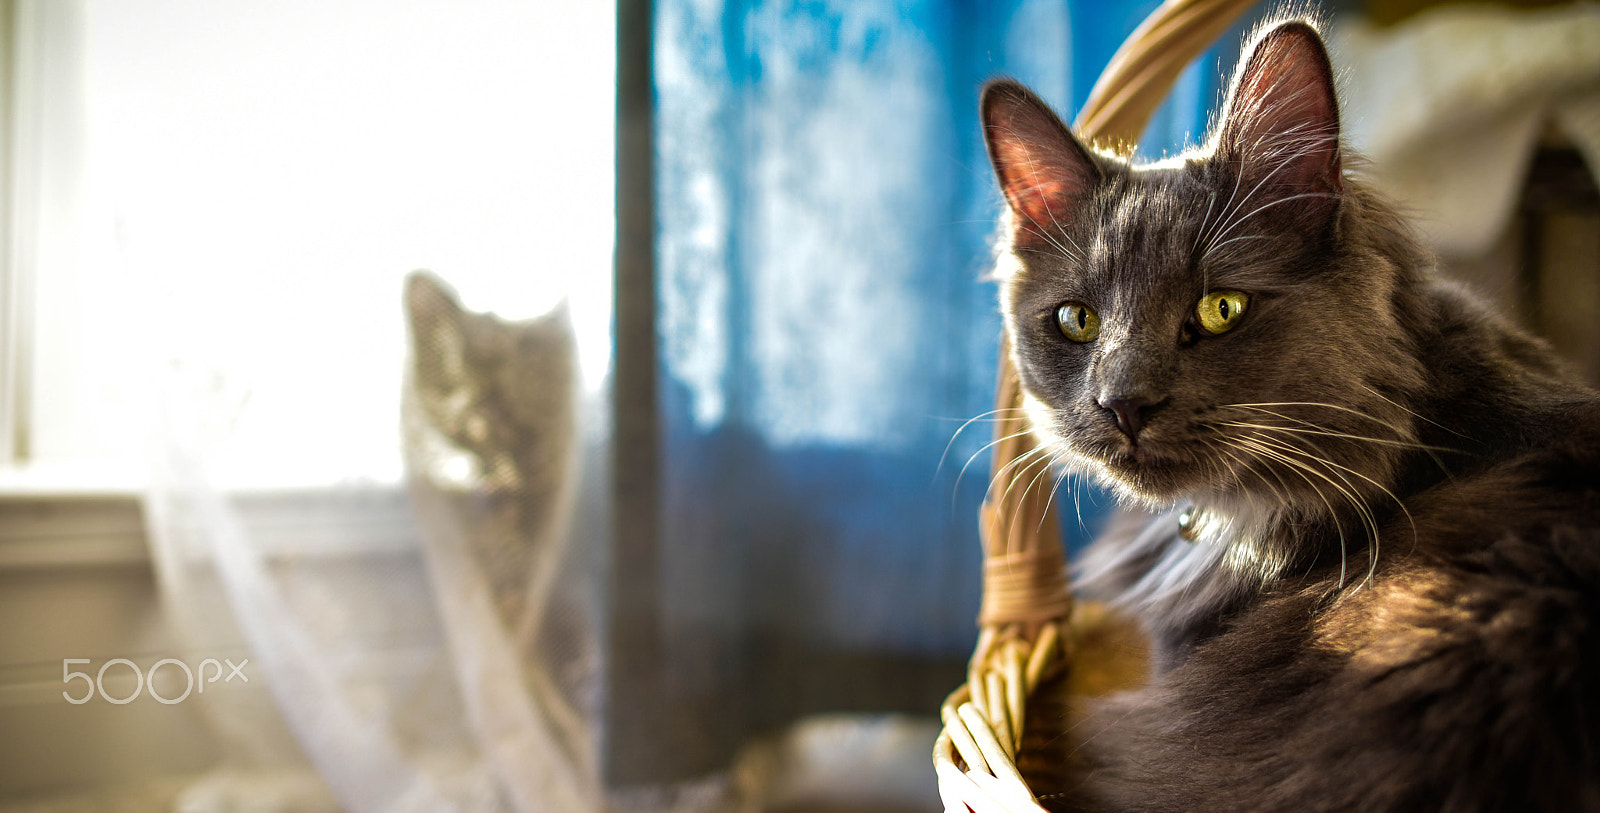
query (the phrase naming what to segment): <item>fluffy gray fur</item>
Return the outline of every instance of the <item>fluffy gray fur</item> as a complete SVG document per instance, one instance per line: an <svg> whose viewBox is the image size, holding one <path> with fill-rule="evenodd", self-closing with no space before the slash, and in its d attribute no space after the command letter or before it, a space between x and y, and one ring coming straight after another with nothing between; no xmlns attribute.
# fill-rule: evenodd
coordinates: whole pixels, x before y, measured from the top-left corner
<svg viewBox="0 0 1600 813"><path fill-rule="evenodd" d="M1150 685L1103 702L1074 724L1063 795L1044 801L1058 810L1600 810L1600 473L1600 398L1498 309L1439 276L1399 215L1348 170L1327 52L1313 23L1295 20L1267 27L1246 51L1218 125L1203 148L1145 167L1088 148L1031 92L1009 80L989 84L981 104L986 143L1008 205L1001 287L1007 333L1037 436L1059 463L1105 482L1131 502L1163 513L1139 532L1098 540L1079 567L1077 587L1135 615L1153 639ZM1230 330L1213 336L1197 322L1197 303L1216 290L1248 293L1248 307ZM1081 343L1065 336L1058 317L1064 304L1081 303L1099 317L1099 334ZM1196 517L1187 534L1179 534L1179 512Z"/></svg>

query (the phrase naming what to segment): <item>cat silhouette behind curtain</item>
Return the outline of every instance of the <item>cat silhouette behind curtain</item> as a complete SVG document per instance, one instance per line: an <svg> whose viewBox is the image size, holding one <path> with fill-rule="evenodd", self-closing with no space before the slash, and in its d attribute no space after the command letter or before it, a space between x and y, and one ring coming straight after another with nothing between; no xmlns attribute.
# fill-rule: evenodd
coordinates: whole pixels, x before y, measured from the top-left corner
<svg viewBox="0 0 1600 813"><path fill-rule="evenodd" d="M578 373L574 336L565 305L535 319L512 321L462 308L450 288L426 271L408 278L405 298L412 344L403 403L404 444L410 492L437 601L473 724L510 797L543 809L570 809L591 797L599 662L590 584L580 557L568 557L579 442Z"/></svg>
<svg viewBox="0 0 1600 813"><path fill-rule="evenodd" d="M1008 79L989 84L980 103L986 144L1007 205L1000 267L1002 312L1034 432L1056 462L1106 483L1125 501L1159 513L1144 527L1098 539L1076 568L1076 587L1137 619L1152 644L1147 685L1101 699L1071 701L1072 719L1052 721L1058 764L1032 770L1045 805L1058 810L1600 810L1600 400L1539 341L1510 322L1511 303L1484 301L1437 274L1404 220L1365 184L1340 140L1333 71L1315 24L1289 20L1264 29L1242 60L1221 117L1203 147L1155 164L1137 165L1084 144L1030 91Z"/></svg>
<svg viewBox="0 0 1600 813"><path fill-rule="evenodd" d="M480 519L472 535L473 553L491 584L496 605L510 630L527 633L529 595L551 568L540 559L557 555L561 540L556 539L575 440L575 345L565 306L539 318L515 323L461 308L450 290L430 274L418 272L407 281L407 304L413 341L407 413L408 464L415 476L472 504Z"/></svg>

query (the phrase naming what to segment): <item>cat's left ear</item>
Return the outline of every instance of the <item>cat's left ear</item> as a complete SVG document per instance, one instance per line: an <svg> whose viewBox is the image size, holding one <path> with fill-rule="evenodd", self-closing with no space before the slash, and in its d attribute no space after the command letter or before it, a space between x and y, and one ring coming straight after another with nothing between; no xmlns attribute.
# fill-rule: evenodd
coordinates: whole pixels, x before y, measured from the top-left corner
<svg viewBox="0 0 1600 813"><path fill-rule="evenodd" d="M1321 36L1312 25L1302 20L1280 24L1258 38L1232 89L1216 149L1217 155L1233 163L1245 177L1270 192L1304 195L1308 208L1330 213L1343 186L1339 140L1339 118L1331 64Z"/></svg>

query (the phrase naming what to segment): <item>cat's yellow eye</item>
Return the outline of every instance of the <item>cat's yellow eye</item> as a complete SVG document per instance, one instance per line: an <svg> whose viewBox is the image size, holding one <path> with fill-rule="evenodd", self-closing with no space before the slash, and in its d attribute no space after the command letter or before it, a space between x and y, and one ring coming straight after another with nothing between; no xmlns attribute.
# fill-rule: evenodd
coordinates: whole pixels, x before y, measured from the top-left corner
<svg viewBox="0 0 1600 813"><path fill-rule="evenodd" d="M1248 294L1233 290L1223 290L1210 293L1201 299L1197 307L1197 315L1200 326L1208 333L1215 335L1223 333L1235 327L1247 309L1249 300Z"/></svg>
<svg viewBox="0 0 1600 813"><path fill-rule="evenodd" d="M1080 302L1068 302L1057 309L1056 316L1058 327L1065 336L1072 341L1082 343L1094 340L1099 333L1099 317L1089 308Z"/></svg>

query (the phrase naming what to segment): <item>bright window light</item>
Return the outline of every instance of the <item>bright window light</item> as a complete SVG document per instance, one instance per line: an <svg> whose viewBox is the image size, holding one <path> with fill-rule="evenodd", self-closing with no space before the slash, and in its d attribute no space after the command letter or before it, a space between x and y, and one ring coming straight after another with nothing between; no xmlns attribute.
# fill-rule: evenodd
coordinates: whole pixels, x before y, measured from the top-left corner
<svg viewBox="0 0 1600 813"><path fill-rule="evenodd" d="M414 268L430 268L459 288L467 306L526 318L569 296L583 343L585 378L597 381L606 362L613 228L614 9L612 4L481 0L450 2L283 0L261 3L202 0L86 0L83 29L85 126L81 254L74 267L42 269L37 280L39 356L34 394L33 458L41 463L115 460L138 469L162 383L175 379L209 391L225 422L227 477L243 484L288 485L399 478L398 398L404 343L400 278Z"/></svg>

